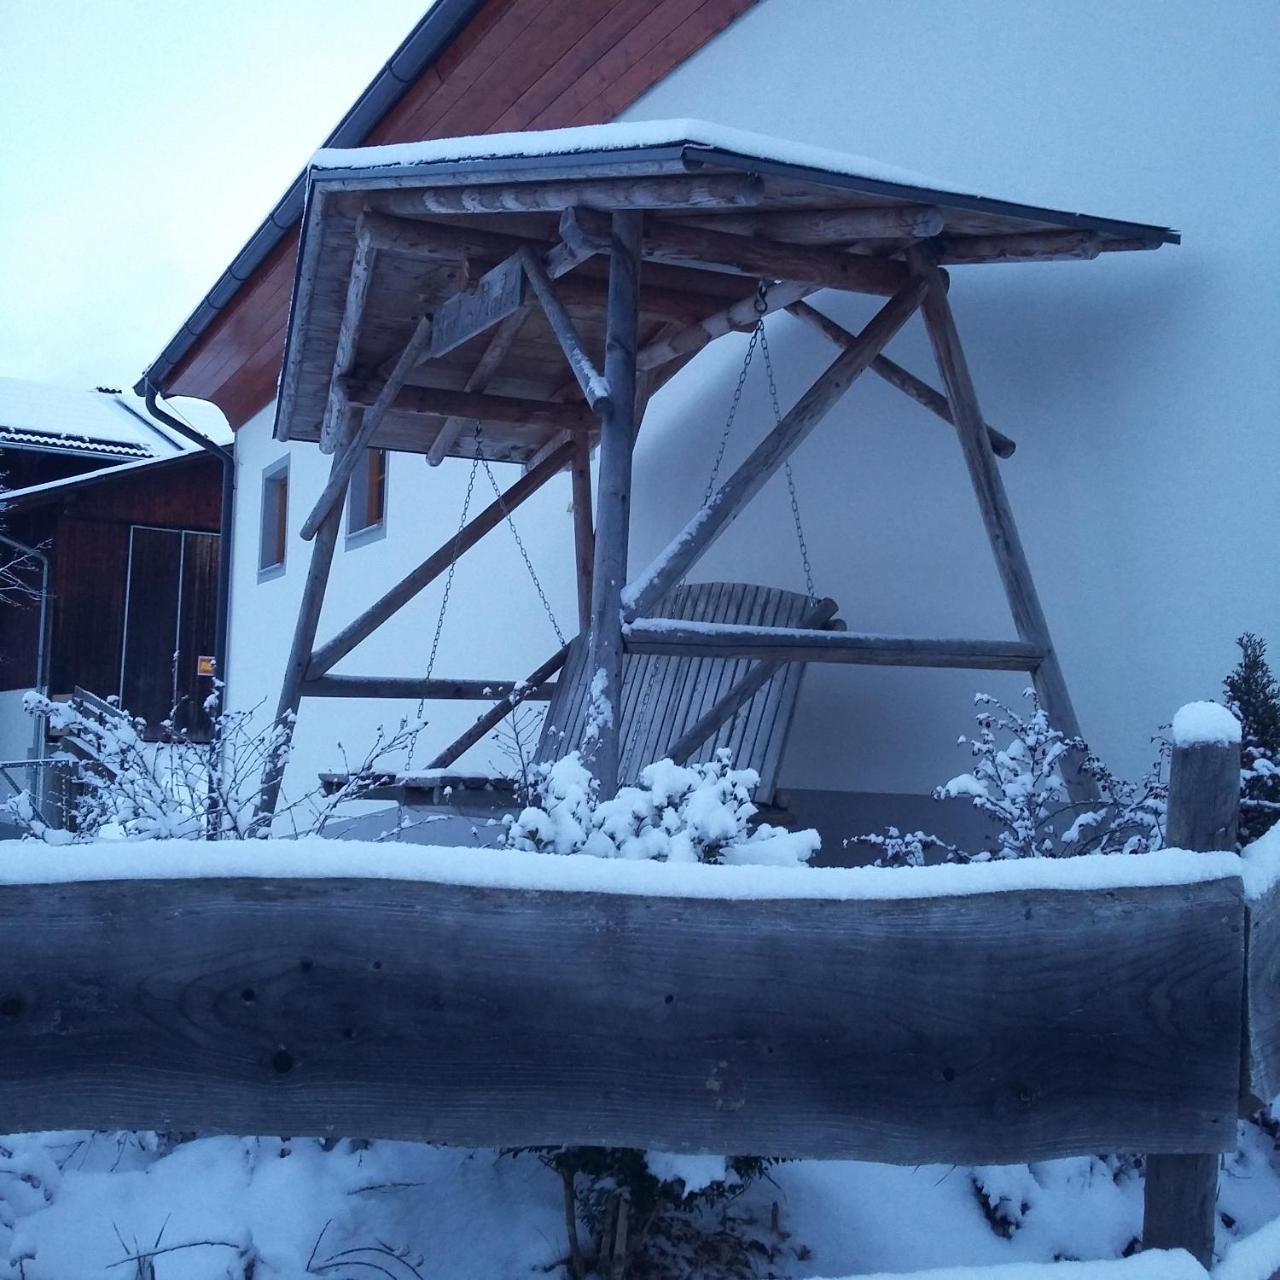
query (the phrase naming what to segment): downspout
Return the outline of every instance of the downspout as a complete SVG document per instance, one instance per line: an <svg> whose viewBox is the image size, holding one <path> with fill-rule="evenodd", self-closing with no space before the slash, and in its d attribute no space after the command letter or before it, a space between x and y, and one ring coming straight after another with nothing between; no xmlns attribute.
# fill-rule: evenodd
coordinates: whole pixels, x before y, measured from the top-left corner
<svg viewBox="0 0 1280 1280"><path fill-rule="evenodd" d="M0 531L0 542L12 548L23 558L30 557L39 561L41 568L40 606L37 637L35 682L38 693L47 698L49 694L49 610L51 567L50 557L37 547L30 546ZM37 762L43 760L46 739L44 717L36 715L33 736L33 759ZM33 778L37 810L42 808L44 796L43 775L37 764Z"/></svg>
<svg viewBox="0 0 1280 1280"><path fill-rule="evenodd" d="M215 675L222 688L220 707L225 708L226 700L229 606L235 486L234 454L231 450L216 443L161 408L157 401L158 391L148 378L145 382L144 398L148 410L156 419L219 460L222 470L218 583L217 589L215 615Z"/></svg>

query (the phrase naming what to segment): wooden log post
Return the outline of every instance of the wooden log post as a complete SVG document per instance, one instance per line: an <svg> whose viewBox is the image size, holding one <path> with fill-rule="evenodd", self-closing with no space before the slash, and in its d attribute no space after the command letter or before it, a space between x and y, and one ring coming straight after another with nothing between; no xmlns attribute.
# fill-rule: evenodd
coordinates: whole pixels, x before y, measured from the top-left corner
<svg viewBox="0 0 1280 1280"><path fill-rule="evenodd" d="M571 467L576 569L580 631L585 634L590 629L595 536L594 531L590 466L590 445L585 439L575 442L575 450Z"/></svg>
<svg viewBox="0 0 1280 1280"><path fill-rule="evenodd" d="M908 259L927 285L922 311L972 485L1019 638L1044 653L1032 679L1038 697L1052 725L1068 737L1079 737L1080 729L998 467L948 299L945 274L920 250L911 250ZM1085 804L1097 798L1097 785L1081 768L1079 753L1071 753L1063 759L1062 773L1071 801Z"/></svg>
<svg viewBox="0 0 1280 1280"><path fill-rule="evenodd" d="M1193 704L1175 716L1165 840L1168 846L1202 852L1236 849L1240 791L1240 726L1225 708ZM1146 1166L1143 1244L1146 1249L1184 1248L1206 1267L1211 1265L1215 1227L1219 1156L1215 1153L1147 1156Z"/></svg>
<svg viewBox="0 0 1280 1280"><path fill-rule="evenodd" d="M349 477L339 479L344 453L340 450L333 454L329 484L335 486L336 499L324 514L316 531L293 638L283 674L274 723L275 738L266 756L254 816L254 828L269 826L275 810L293 736L302 695L302 686L307 674L341 524Z"/></svg>
<svg viewBox="0 0 1280 1280"><path fill-rule="evenodd" d="M623 652L621 597L627 574L632 458L635 433L635 405L641 213L622 209L613 215L604 376L609 387L601 431L588 667L593 676L589 685L596 735L590 766L604 798L616 793L619 770Z"/></svg>

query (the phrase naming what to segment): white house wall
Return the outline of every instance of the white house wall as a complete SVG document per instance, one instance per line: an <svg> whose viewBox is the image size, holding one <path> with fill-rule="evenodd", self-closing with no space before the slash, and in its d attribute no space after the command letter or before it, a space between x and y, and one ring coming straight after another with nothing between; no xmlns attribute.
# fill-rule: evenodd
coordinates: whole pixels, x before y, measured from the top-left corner
<svg viewBox="0 0 1280 1280"><path fill-rule="evenodd" d="M1241 630L1263 633L1280 656L1280 271L1268 243L1280 184L1280 15L1272 0L1234 0L1230 5L1098 0L1070 7L994 0L763 0L630 109L626 119L692 116L874 157L988 194L1180 228L1184 245L1078 263L953 268L951 296L987 418L1017 439L1019 452L1001 466L1083 727L1104 756L1135 773L1151 758L1147 738L1183 700L1218 695ZM817 580L855 629L989 636L1013 634L956 446L947 429L878 380L864 379L794 458ZM1014 692L1027 682L1017 677L825 668L809 672L787 774L816 786L915 791L962 768L954 737L968 726L972 689ZM633 546L641 561L667 537L695 497L737 353L714 352L722 361L704 399L656 402L638 463ZM768 582L799 583L782 479L776 480L698 570L765 574ZM785 316L769 323L784 408L834 352ZM890 354L938 384L919 323L913 322ZM759 381L739 422L744 445L766 429ZM847 321L870 314L868 305L827 293L819 305Z"/></svg>
<svg viewBox="0 0 1280 1280"><path fill-rule="evenodd" d="M1122 770L1137 774L1150 759L1149 736L1182 701L1217 694L1241 630L1261 631L1280 649L1278 443L1280 279L1267 243L1275 210L1280 30L1272 0L1238 0L1226 10L1196 3L1044 4L764 0L626 113L630 119L695 116L874 157L998 196L1179 227L1185 245L1084 263L953 268L951 294L987 418L1017 439L1019 452L1001 465L1081 720L1091 741ZM817 584L855 629L996 638L1014 635L951 430L868 377L800 449L794 463ZM964 767L954 739L969 727L975 689L1016 696L1025 679L981 674L815 667L807 676L783 784L823 789L918 793ZM237 433L239 472L230 679L234 704L274 703L309 551L295 535L329 468L315 446L286 447L270 439L269 411ZM698 504L746 339L714 345L651 403L636 459L632 563L640 569ZM503 678L524 675L556 646L506 530L497 529L461 562L435 674ZM468 464L391 458L387 538L339 553L319 635L328 636L455 529ZM697 568L697 575L803 586L785 486L778 476ZM563 476L521 508L516 518L567 630L575 620L568 485ZM294 775L298 784L339 763L336 739L361 752L377 724L415 706L304 701ZM341 671L423 675L442 584L437 583L340 666ZM288 450L292 458L289 561L283 577L256 580L260 472ZM799 323L780 315L768 326L784 410L834 353ZM766 390L754 370L725 466L743 456L769 425ZM479 703L432 705L430 741L418 764L479 714ZM927 346L915 324L894 344L894 358L936 382ZM870 314L870 302L827 294L818 303L850 325ZM472 511L492 497L482 472ZM467 757L479 766L496 758L487 745Z"/></svg>

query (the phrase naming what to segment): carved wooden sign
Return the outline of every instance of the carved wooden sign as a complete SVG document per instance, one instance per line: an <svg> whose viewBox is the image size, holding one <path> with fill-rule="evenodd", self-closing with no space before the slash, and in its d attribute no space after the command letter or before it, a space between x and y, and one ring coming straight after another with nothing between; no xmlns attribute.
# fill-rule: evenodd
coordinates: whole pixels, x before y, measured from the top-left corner
<svg viewBox="0 0 1280 1280"><path fill-rule="evenodd" d="M430 357L435 358L459 346L512 313L523 304L525 276L518 256L511 256L481 277L473 290L456 294L440 307L434 316Z"/></svg>

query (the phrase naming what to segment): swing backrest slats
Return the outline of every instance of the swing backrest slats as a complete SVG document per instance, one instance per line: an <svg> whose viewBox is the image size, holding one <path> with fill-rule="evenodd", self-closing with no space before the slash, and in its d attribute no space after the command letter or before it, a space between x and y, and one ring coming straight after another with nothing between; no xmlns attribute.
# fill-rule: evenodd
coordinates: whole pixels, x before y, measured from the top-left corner
<svg viewBox="0 0 1280 1280"><path fill-rule="evenodd" d="M629 654L625 657L621 698L620 781L635 783L644 766L663 756L753 666L750 659ZM731 751L735 767L754 769L761 777L754 796L758 803L772 803L781 760L803 677L804 663L788 663L688 757L692 761L706 761L723 747ZM653 611L655 616L684 620L784 627L799 626L811 606L804 594L743 583L698 583L678 587ZM581 746L587 721L590 680L586 636L574 640L546 715L536 754L538 762L552 761Z"/></svg>

